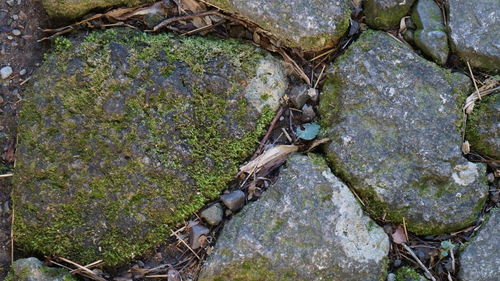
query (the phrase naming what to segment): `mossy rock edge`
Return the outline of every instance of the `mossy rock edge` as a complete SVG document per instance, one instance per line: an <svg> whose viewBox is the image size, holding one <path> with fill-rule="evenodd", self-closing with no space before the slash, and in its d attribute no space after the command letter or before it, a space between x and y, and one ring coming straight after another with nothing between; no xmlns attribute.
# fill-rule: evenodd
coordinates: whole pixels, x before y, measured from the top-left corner
<svg viewBox="0 0 500 281"><path fill-rule="evenodd" d="M216 198L238 171L238 165L251 155L274 114L277 102L287 86L286 75L281 62L262 50L240 41L191 37L177 38L169 34L149 35L125 29L112 29L70 39L58 39L53 53L49 54L27 89L19 120L19 142L12 198L16 209L14 229L17 246L27 252L64 256L82 264L102 259L109 265L120 264L165 240L171 228L202 207L206 201ZM255 96L266 96L265 100Z"/></svg>

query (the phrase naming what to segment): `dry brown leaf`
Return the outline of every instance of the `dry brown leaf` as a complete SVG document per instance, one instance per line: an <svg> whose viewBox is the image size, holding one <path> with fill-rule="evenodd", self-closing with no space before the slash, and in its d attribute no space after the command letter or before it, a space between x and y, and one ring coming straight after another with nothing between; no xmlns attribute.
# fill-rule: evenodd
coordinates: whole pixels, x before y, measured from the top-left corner
<svg viewBox="0 0 500 281"><path fill-rule="evenodd" d="M249 174L256 173L260 171L264 167L274 166L285 161L288 156L292 153L298 151L299 147L295 145L278 145L266 151L262 154L253 160L241 167L240 166L240 171Z"/></svg>
<svg viewBox="0 0 500 281"><path fill-rule="evenodd" d="M395 232L391 234L394 243L398 244L402 244L407 242L407 238L403 227L401 226L402 225L398 226Z"/></svg>

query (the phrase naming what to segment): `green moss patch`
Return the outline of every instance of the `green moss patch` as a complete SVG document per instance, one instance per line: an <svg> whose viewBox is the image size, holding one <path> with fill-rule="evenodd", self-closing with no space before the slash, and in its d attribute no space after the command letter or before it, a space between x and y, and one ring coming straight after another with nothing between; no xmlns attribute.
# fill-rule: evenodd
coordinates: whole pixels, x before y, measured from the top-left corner
<svg viewBox="0 0 500 281"><path fill-rule="evenodd" d="M235 40L219 40L194 37L178 39L166 34L153 36L119 29L92 33L85 38L77 37L69 43L64 40L57 41L56 50L48 56L27 91L20 117L18 156L14 182L15 187L12 197L16 208L15 233L17 245L28 252L65 256L83 264L101 259L112 265L121 263L164 240L169 235L171 227L185 219L204 205L205 201L215 199L237 172L239 164L251 154L274 113L266 107L260 115L244 98L244 88L255 73L256 66L266 53L254 47Z"/></svg>

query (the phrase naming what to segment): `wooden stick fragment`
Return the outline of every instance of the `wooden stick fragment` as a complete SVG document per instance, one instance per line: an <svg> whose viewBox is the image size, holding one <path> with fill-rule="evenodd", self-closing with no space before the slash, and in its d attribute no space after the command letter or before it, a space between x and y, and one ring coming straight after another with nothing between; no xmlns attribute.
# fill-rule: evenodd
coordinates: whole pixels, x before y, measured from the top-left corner
<svg viewBox="0 0 500 281"><path fill-rule="evenodd" d="M410 254L418 264L421 268L421 269L425 271L428 276L432 281L436 281L436 280L427 268L420 260L412 250L410 247L409 247L404 243L400 244L405 248L406 251L410 253Z"/></svg>
<svg viewBox="0 0 500 281"><path fill-rule="evenodd" d="M470 75L474 85L478 99L481 100L481 98L478 87L476 81L475 77L473 73L470 65L468 61L466 61Z"/></svg>

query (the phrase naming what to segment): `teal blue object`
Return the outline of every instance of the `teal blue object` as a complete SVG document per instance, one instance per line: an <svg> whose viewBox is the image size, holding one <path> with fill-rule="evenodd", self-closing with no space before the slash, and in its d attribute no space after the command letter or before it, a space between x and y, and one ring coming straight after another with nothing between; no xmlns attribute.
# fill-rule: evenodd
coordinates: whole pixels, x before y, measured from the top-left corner
<svg viewBox="0 0 500 281"><path fill-rule="evenodd" d="M301 139L306 140L310 140L315 139L319 132L321 127L316 123L306 123L308 124L304 124L303 127L305 129L301 129L299 126L296 130L296 135Z"/></svg>

